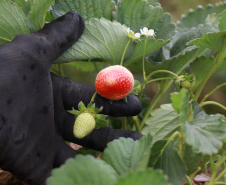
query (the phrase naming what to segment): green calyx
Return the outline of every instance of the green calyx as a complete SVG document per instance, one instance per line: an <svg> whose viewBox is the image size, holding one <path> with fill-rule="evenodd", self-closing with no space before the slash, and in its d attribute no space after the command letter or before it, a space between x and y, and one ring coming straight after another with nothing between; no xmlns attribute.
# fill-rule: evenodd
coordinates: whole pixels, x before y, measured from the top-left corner
<svg viewBox="0 0 226 185"><path fill-rule="evenodd" d="M177 87L181 88L190 89L191 87L191 82L193 81L192 78L194 76L190 75L181 75L179 76L178 76L176 80L177 86Z"/></svg>
<svg viewBox="0 0 226 185"><path fill-rule="evenodd" d="M104 127L106 127L108 125L108 121L106 119L107 116L103 114L98 114L102 111L103 107L97 108L95 107L95 103L89 103L86 108L84 103L81 101L78 105L78 110L75 110L74 108L68 112L75 115L75 119L82 113L88 113L92 115L96 122L96 124L95 128Z"/></svg>

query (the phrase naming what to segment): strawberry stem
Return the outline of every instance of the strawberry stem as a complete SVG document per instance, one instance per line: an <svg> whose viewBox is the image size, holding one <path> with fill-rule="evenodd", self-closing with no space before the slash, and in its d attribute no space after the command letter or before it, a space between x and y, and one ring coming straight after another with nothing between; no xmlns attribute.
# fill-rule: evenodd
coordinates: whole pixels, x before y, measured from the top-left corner
<svg viewBox="0 0 226 185"><path fill-rule="evenodd" d="M97 94L97 92L96 90L92 97L90 103L91 105L93 103L95 98Z"/></svg>
<svg viewBox="0 0 226 185"><path fill-rule="evenodd" d="M130 38L125 48L122 56L120 65L123 66L123 62L126 51L130 43L131 39Z"/></svg>
<svg viewBox="0 0 226 185"><path fill-rule="evenodd" d="M143 59L143 76L144 80L146 80L146 76L145 67L145 57L146 49L147 41L147 37L146 37L144 46Z"/></svg>
<svg viewBox="0 0 226 185"><path fill-rule="evenodd" d="M122 129L125 130L126 130L127 123L126 118L127 117L122 117Z"/></svg>

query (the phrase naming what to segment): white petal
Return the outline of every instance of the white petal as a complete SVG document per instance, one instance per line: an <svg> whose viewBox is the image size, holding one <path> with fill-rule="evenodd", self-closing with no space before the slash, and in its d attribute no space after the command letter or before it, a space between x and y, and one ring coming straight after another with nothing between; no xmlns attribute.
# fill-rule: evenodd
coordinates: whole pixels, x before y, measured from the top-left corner
<svg viewBox="0 0 226 185"><path fill-rule="evenodd" d="M147 32L148 30L147 26L146 28L145 26L143 29L143 32Z"/></svg>
<svg viewBox="0 0 226 185"><path fill-rule="evenodd" d="M153 29L150 29L148 33L148 35L153 36L155 33Z"/></svg>
<svg viewBox="0 0 226 185"><path fill-rule="evenodd" d="M130 32L130 28L127 28L126 32L127 30L128 34Z"/></svg>
<svg viewBox="0 0 226 185"><path fill-rule="evenodd" d="M140 38L140 33L135 33L135 37L134 35L135 38Z"/></svg>

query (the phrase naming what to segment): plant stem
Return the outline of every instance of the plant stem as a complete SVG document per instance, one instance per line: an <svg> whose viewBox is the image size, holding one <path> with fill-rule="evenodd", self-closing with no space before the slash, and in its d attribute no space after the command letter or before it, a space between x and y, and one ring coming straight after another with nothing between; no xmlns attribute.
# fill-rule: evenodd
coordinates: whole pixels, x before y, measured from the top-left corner
<svg viewBox="0 0 226 185"><path fill-rule="evenodd" d="M122 117L122 129L125 130L126 130L126 123L127 125L126 117Z"/></svg>
<svg viewBox="0 0 226 185"><path fill-rule="evenodd" d="M154 79L147 82L146 84L151 83L156 81L165 80L175 80L175 78L164 77L162 78Z"/></svg>
<svg viewBox="0 0 226 185"><path fill-rule="evenodd" d="M226 55L226 43L224 47L221 51L221 52L218 53L215 60L215 63L204 78L203 79L200 84L196 92L195 96L195 100L197 100L198 99L203 88L208 80L216 70L223 61ZM225 44L226 42L226 38L224 42Z"/></svg>
<svg viewBox="0 0 226 185"><path fill-rule="evenodd" d="M147 37L146 37L144 46L143 59L143 74L144 82L146 80L146 76L145 67L145 59L146 47L147 41Z"/></svg>
<svg viewBox="0 0 226 185"><path fill-rule="evenodd" d="M177 131L175 132L168 138L166 143L161 150L160 153L157 158L155 162L158 160L158 159L163 153L168 144L177 136L180 137L180 133Z"/></svg>
<svg viewBox="0 0 226 185"><path fill-rule="evenodd" d="M224 169L215 179L213 182L213 184L217 184L215 183L226 173L226 169Z"/></svg>
<svg viewBox="0 0 226 185"><path fill-rule="evenodd" d="M188 89L190 94L192 98L193 99L194 99L194 95L190 87L189 89Z"/></svg>
<svg viewBox="0 0 226 185"><path fill-rule="evenodd" d="M97 94L97 92L96 90L92 97L90 103L91 105L93 103L95 98Z"/></svg>
<svg viewBox="0 0 226 185"><path fill-rule="evenodd" d="M141 132L140 127L139 121L137 116L132 116L132 118L135 124L136 130L140 133Z"/></svg>
<svg viewBox="0 0 226 185"><path fill-rule="evenodd" d="M193 185L190 177L186 175L186 178L189 184L189 185Z"/></svg>
<svg viewBox="0 0 226 185"><path fill-rule="evenodd" d="M215 178L219 170L219 169L224 162L225 162L226 158L226 156L223 156L215 165L214 167L213 162L212 155L210 158L211 165L211 169L212 173L211 178L208 185L215 185L215 181L216 181L220 178L216 177L218 178ZM225 173L226 173L226 169L225 168L222 172L225 172L221 174L223 175Z"/></svg>
<svg viewBox="0 0 226 185"><path fill-rule="evenodd" d="M198 167L190 176L191 179L193 179L197 173L201 170L201 167Z"/></svg>
<svg viewBox="0 0 226 185"><path fill-rule="evenodd" d="M224 83L218 86L209 93L206 95L205 96L200 103L204 102L210 95L223 86L225 86L226 84L226 83Z"/></svg>
<svg viewBox="0 0 226 185"><path fill-rule="evenodd" d="M167 145L177 136L178 136L178 138L182 135L177 131L173 133L167 140L167 142L161 150L161 155L162 155Z"/></svg>
<svg viewBox="0 0 226 185"><path fill-rule="evenodd" d="M131 39L130 38L125 48L122 56L120 65L122 66L123 64L124 57L127 49L130 43Z"/></svg>
<svg viewBox="0 0 226 185"><path fill-rule="evenodd" d="M200 105L201 107L207 105L215 105L221 108L226 111L226 107L223 105L217 102L213 101L207 101L200 103Z"/></svg>
<svg viewBox="0 0 226 185"><path fill-rule="evenodd" d="M141 92L139 96L140 99L142 95L146 85L148 83L148 79L155 74L160 73L168 73L174 75L176 77L178 77L178 75L170 71L166 70L159 70L155 71L151 73L145 78L143 83L141 87Z"/></svg>

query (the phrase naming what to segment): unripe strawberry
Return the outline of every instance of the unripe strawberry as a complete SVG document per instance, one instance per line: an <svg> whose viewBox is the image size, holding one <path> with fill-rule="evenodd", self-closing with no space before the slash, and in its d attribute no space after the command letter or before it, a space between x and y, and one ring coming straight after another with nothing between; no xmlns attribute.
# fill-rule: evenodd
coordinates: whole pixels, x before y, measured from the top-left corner
<svg viewBox="0 0 226 185"><path fill-rule="evenodd" d="M106 68L99 72L96 78L95 84L96 90L100 95L108 99L115 100L119 100L124 98L125 97L132 91L134 83L134 79L132 74L129 70L124 67L119 65L114 65L116 66L111 66Z"/></svg>
<svg viewBox="0 0 226 185"><path fill-rule="evenodd" d="M95 127L96 123L94 118L93 117L90 113L82 113L80 114L79 114L75 121L73 129L73 133L75 137L80 139L86 136L91 132L92 132Z"/></svg>
<svg viewBox="0 0 226 185"><path fill-rule="evenodd" d="M191 84L189 80L183 80L180 85L182 89L183 88L188 89L191 87Z"/></svg>

